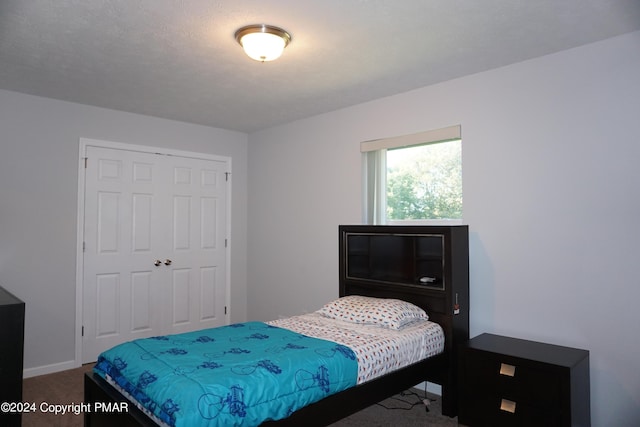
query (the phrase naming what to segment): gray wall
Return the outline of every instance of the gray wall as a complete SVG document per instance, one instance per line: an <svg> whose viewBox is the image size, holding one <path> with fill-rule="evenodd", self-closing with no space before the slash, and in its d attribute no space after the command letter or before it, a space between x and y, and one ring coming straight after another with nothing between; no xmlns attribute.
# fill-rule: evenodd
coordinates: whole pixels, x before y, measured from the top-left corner
<svg viewBox="0 0 640 427"><path fill-rule="evenodd" d="M361 186L359 142L462 124L464 220L470 226L471 308L471 336L487 331L591 350L592 417L594 426L628 426L640 424L640 342L638 335L640 312L633 304L640 300L640 280L636 271L640 236L640 143L637 131L640 115L640 31L631 34L322 115L249 135L249 194L248 311L250 319L270 319L314 310L337 295L337 225L361 222Z"/></svg>
<svg viewBox="0 0 640 427"><path fill-rule="evenodd" d="M4 91L0 91L0 248L0 284L26 302L25 347L25 374L30 375L72 367L75 355L76 266L76 241L79 141L80 137L214 154L232 158L231 321L243 321L246 317L246 279L247 139L246 134L96 108Z"/></svg>

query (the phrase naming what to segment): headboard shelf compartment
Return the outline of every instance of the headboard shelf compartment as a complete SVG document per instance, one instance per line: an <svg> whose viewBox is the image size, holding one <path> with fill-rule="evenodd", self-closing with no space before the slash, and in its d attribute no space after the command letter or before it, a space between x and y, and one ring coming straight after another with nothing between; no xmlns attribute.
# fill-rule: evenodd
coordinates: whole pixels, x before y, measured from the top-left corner
<svg viewBox="0 0 640 427"><path fill-rule="evenodd" d="M345 270L347 279L373 281L382 283L401 284L443 290L445 286L444 267L444 234L427 234L377 233L353 231L346 231L344 236L345 252Z"/></svg>

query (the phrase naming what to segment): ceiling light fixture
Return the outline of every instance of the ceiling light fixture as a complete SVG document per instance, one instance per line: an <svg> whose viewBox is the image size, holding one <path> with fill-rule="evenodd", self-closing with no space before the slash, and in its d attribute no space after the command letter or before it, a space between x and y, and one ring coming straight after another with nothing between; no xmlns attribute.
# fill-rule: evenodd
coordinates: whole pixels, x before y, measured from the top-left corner
<svg viewBox="0 0 640 427"><path fill-rule="evenodd" d="M291 41L291 36L283 29L273 26L261 24L259 25L251 25L243 27L237 30L235 34L236 39L250 58L262 62L274 60L281 56L284 49Z"/></svg>

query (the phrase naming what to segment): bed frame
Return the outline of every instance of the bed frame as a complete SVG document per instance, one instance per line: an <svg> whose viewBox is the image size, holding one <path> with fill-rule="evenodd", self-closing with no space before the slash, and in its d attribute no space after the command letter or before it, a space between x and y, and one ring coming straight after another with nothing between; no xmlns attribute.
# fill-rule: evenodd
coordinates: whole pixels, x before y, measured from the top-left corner
<svg viewBox="0 0 640 427"><path fill-rule="evenodd" d="M423 226L340 226L339 296L362 295L374 297L403 299L425 309L431 320L441 325L445 335L445 349L443 353L333 395L299 410L286 419L266 422L262 426L284 427L289 426L325 426L357 412L386 398L426 381L442 385L442 414L452 417L457 416L459 350L469 339L468 231L466 226L431 227ZM349 256L346 236L350 233L387 233L396 236L441 235L444 248L443 262L446 285L443 289L432 289L414 285L401 284L385 281L350 277L348 270ZM131 403L124 413L92 411L84 413L85 427L130 426L158 427L156 423ZM87 373L84 379L84 401L94 407L93 403L128 402L125 397L98 375Z"/></svg>

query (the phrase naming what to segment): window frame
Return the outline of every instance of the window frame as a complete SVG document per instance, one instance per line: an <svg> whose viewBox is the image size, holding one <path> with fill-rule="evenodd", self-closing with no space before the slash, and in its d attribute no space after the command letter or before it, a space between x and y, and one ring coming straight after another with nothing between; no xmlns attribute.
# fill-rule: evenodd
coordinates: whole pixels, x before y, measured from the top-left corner
<svg viewBox="0 0 640 427"><path fill-rule="evenodd" d="M386 151L389 149L406 148L414 146L457 140L462 144L461 125L457 125L413 134L360 142L360 150L362 154L363 187L362 192L362 215L363 223L377 225L383 224L392 225L458 225L463 224L463 219L435 219L387 220L386 215Z"/></svg>

